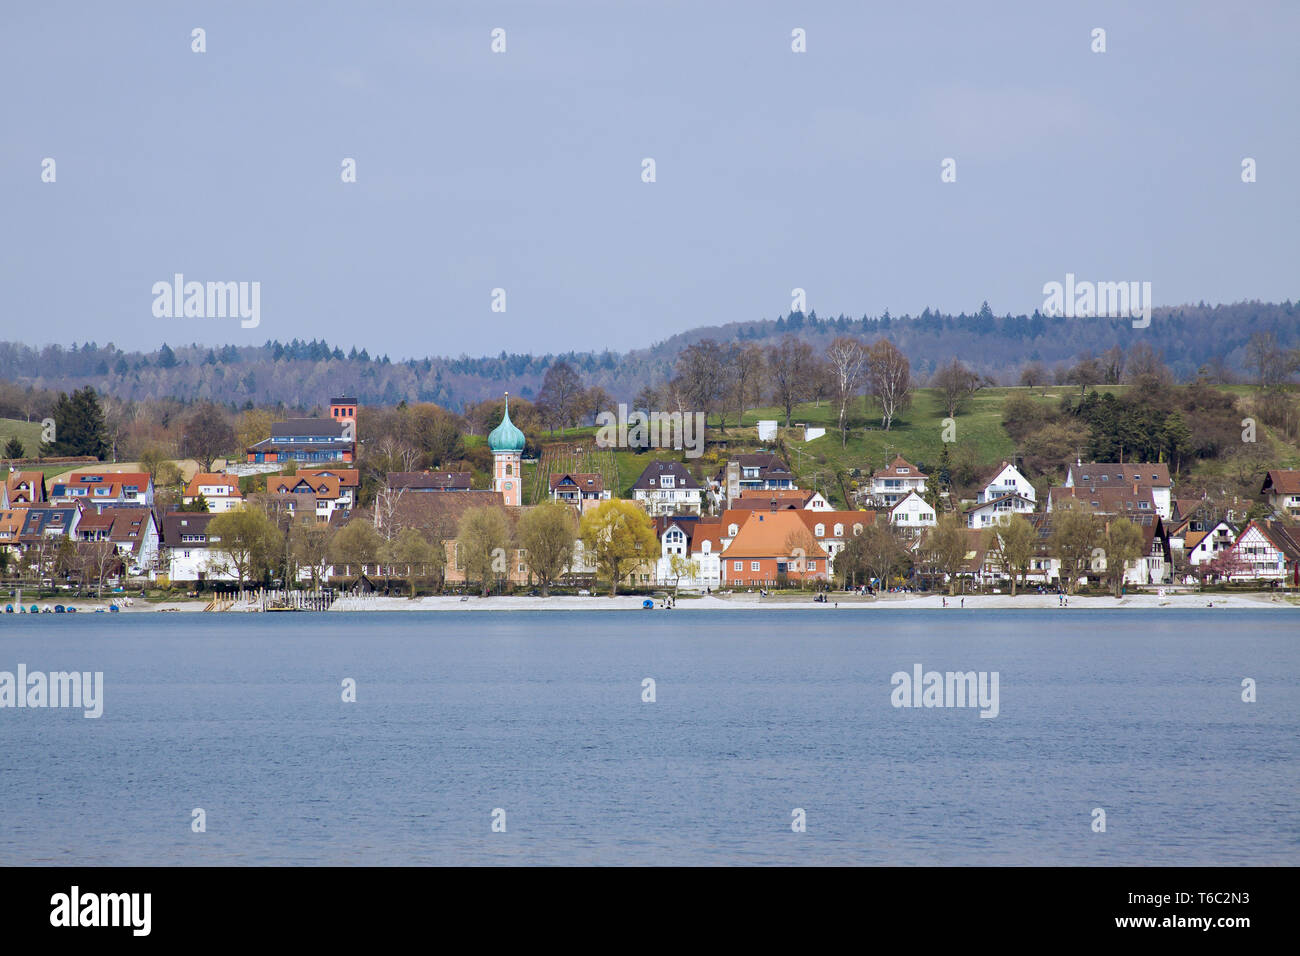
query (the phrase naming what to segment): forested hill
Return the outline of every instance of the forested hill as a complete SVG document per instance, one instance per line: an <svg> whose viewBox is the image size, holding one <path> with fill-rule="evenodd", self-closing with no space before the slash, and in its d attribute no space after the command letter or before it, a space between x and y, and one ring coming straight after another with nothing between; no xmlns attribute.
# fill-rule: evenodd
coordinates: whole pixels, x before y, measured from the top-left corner
<svg viewBox="0 0 1300 956"><path fill-rule="evenodd" d="M495 357L436 357L402 362L313 340L215 349L171 343L152 353L128 352L91 342L33 348L16 342L0 342L0 380L41 389L70 390L91 384L98 392L132 400L169 397L187 401L210 399L228 405L315 405L340 392L356 394L362 403L434 402L452 409L509 390L526 398L535 395L550 364L564 358L581 376L586 386L601 386L616 399L631 399L643 386L662 384L682 348L702 340L765 345L792 334L810 343L818 351L838 335L891 339L911 361L914 381L926 381L937 366L956 357L978 373L1002 384L1015 384L1023 367L1036 361L1051 369L1081 356L1145 341L1157 349L1178 380L1191 380L1202 366L1210 366L1218 379L1249 378L1246 344L1255 333L1272 332L1284 349L1300 346L1300 303L1252 303L1211 306L1203 304L1153 310L1149 328L1135 330L1129 320L1049 318L1040 314L996 317L986 305L974 314L945 315L926 310L919 316L821 317L796 313L782 318L699 327L649 347L623 354L609 352L538 356L502 353Z"/></svg>

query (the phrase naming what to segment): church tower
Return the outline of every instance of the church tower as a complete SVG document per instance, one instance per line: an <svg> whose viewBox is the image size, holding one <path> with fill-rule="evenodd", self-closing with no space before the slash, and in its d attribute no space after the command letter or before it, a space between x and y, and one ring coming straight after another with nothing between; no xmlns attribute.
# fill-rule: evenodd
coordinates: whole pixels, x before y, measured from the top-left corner
<svg viewBox="0 0 1300 956"><path fill-rule="evenodd" d="M504 505L519 507L522 503L521 455L526 443L525 435L511 421L509 416L507 391L505 395L505 408L502 421L488 436L488 444L494 458L493 490L503 493Z"/></svg>

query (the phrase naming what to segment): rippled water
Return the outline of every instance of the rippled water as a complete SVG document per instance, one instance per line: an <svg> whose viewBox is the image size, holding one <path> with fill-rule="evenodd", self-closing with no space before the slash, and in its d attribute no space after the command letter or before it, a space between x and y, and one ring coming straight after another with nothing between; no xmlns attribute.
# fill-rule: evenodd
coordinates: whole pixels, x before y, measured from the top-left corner
<svg viewBox="0 0 1300 956"><path fill-rule="evenodd" d="M780 611L48 616L0 619L0 669L104 671L105 711L98 721L67 710L0 709L0 863L163 864L389 863L1232 864L1300 863L1300 615L1282 610L856 611ZM918 663L926 669L999 672L1000 716L981 720L977 710L891 707L891 674ZM1258 681L1258 703L1242 703L1242 678ZM358 702L341 701L341 680L356 679ZM791 832L792 809L806 810L807 833ZM1106 810L1107 832L1091 832L1092 809ZM191 832L192 809L206 810L206 833ZM506 833L491 832L493 809L506 812ZM641 701L646 676L655 680L656 703Z"/></svg>

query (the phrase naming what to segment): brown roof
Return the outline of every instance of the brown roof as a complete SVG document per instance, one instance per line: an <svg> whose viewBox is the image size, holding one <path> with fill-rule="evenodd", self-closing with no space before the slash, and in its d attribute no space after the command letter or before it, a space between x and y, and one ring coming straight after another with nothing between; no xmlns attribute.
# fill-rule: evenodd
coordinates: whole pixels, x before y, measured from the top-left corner
<svg viewBox="0 0 1300 956"><path fill-rule="evenodd" d="M297 474L304 476L330 475L338 478L340 488L359 488L360 482L359 469L339 469L324 467L316 468L299 468Z"/></svg>
<svg viewBox="0 0 1300 956"><path fill-rule="evenodd" d="M888 467L873 473L873 478L886 478L890 477L909 478L929 478L900 455L893 460Z"/></svg>
<svg viewBox="0 0 1300 956"><path fill-rule="evenodd" d="M28 471L14 471L9 474L6 481L10 505L17 503L18 486L26 484L30 490L22 492L22 500L28 502L40 502L44 500L46 485L43 472L36 470Z"/></svg>
<svg viewBox="0 0 1300 956"><path fill-rule="evenodd" d="M567 480L572 482L580 491L598 493L603 492L603 475L595 473L566 473L562 474L553 474L548 477L550 490L554 492L559 485Z"/></svg>
<svg viewBox="0 0 1300 956"><path fill-rule="evenodd" d="M801 518L801 512L781 511L770 513L760 512L750 512L738 533L724 553L724 559L788 557L795 547L804 547L806 557L824 557L826 553L813 537Z"/></svg>
<svg viewBox="0 0 1300 956"><path fill-rule="evenodd" d="M721 552L722 548L723 527L720 522L697 522L692 530L690 541L690 553L697 553L703 550L704 541L710 542L710 551L714 553Z"/></svg>
<svg viewBox="0 0 1300 956"><path fill-rule="evenodd" d="M1266 475L1261 494L1269 493L1291 495L1300 494L1300 470L1269 470Z"/></svg>
<svg viewBox="0 0 1300 956"><path fill-rule="evenodd" d="M437 494L412 494L400 496L391 506L391 518L395 532L408 527L413 527L426 533L433 539L450 539L455 537L461 517L469 508L490 506L501 508L512 522L517 518L519 508L506 508L502 492L483 490L452 490ZM377 502L375 508L379 513L382 531L387 531L382 526L389 518L388 511ZM368 517L376 512L370 511Z"/></svg>
<svg viewBox="0 0 1300 956"><path fill-rule="evenodd" d="M770 510L803 509L817 492L806 489L743 489L738 498L732 499L731 504L732 509L747 510L765 509Z"/></svg>
<svg viewBox="0 0 1300 956"><path fill-rule="evenodd" d="M446 491L455 490L469 490L471 486L471 472L425 471L423 472L395 472L387 474L387 485L389 489L432 490Z"/></svg>
<svg viewBox="0 0 1300 956"><path fill-rule="evenodd" d="M215 515L204 512L190 512L170 511L164 515L162 523L162 539L165 546L172 547L181 547L181 535L206 535L208 525Z"/></svg>
<svg viewBox="0 0 1300 956"><path fill-rule="evenodd" d="M225 488L225 494L229 496L240 496L238 477L230 475L217 473L208 473L198 472L188 483L184 492L184 497L194 497L200 494L199 487L204 485L213 486L221 486Z"/></svg>
<svg viewBox="0 0 1300 956"><path fill-rule="evenodd" d="M1092 485L1070 487L1054 486L1050 491L1050 496L1053 502L1062 498L1072 498L1084 502L1100 513L1120 513L1149 514L1155 512L1155 507L1152 486L1139 484L1136 488L1131 484L1127 486L1117 484L1112 486Z"/></svg>
<svg viewBox="0 0 1300 956"><path fill-rule="evenodd" d="M16 539L19 535L26 519L27 509L23 508L0 510L0 539Z"/></svg>
<svg viewBox="0 0 1300 956"><path fill-rule="evenodd" d="M147 532L152 519L150 510L146 508L112 508L110 513L113 517L112 529L109 536L112 541L118 543L137 544Z"/></svg>
<svg viewBox="0 0 1300 956"><path fill-rule="evenodd" d="M1135 481L1139 486L1168 488L1172 486L1167 463L1092 463L1070 464L1067 481L1076 486L1082 484L1105 487L1117 484L1127 484L1130 488Z"/></svg>
<svg viewBox="0 0 1300 956"><path fill-rule="evenodd" d="M1253 520L1242 532L1243 536L1250 525L1256 526L1285 557L1288 562L1300 561L1300 525L1277 520L1261 520Z"/></svg>
<svg viewBox="0 0 1300 956"><path fill-rule="evenodd" d="M827 539L838 540L833 530L836 524L843 524L843 538L849 538L855 535L854 527L860 525L863 531L874 524L877 512L860 510L848 511L818 511L800 510L797 514L807 528L819 541ZM823 534L818 537L814 531L818 524L823 525Z"/></svg>
<svg viewBox="0 0 1300 956"><path fill-rule="evenodd" d="M340 483L338 477L314 475L279 476L268 478L267 491L271 494L289 493L298 494L310 494L320 498L331 499L339 497Z"/></svg>

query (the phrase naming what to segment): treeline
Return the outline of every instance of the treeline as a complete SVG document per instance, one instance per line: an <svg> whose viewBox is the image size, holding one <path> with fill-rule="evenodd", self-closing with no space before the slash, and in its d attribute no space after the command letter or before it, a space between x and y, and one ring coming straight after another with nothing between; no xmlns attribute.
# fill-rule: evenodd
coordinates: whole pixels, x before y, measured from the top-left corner
<svg viewBox="0 0 1300 956"><path fill-rule="evenodd" d="M925 381L956 355L976 374L998 384L1016 384L1023 370L1033 364L1049 370L1074 364L1082 353L1096 355L1144 341L1161 351L1175 381L1192 381L1202 370L1223 383L1252 376L1249 343L1254 335L1272 333L1283 348L1300 347L1300 320L1295 303L1276 304L1253 302L1213 306L1202 304L1154 310L1149 329L1134 329L1128 320L1052 318L1039 313L997 316L986 303L973 313L945 314L926 309L919 316L819 316L813 312L694 329L647 348L620 354L606 351L535 356L505 352L489 357L438 357L393 361L388 356L315 339L220 347L166 344L154 352L129 352L95 342L58 344L37 348L14 342L0 342L0 378L39 391L70 391L90 384L100 393L134 401L170 398L189 403L206 400L228 404L308 408L343 390L370 404L430 402L455 410L509 390L525 399L537 396L547 370L561 359L593 385L624 401L669 377L683 349L707 339L726 344L768 346L791 335L821 353L839 336L889 341L910 359L914 378Z"/></svg>

